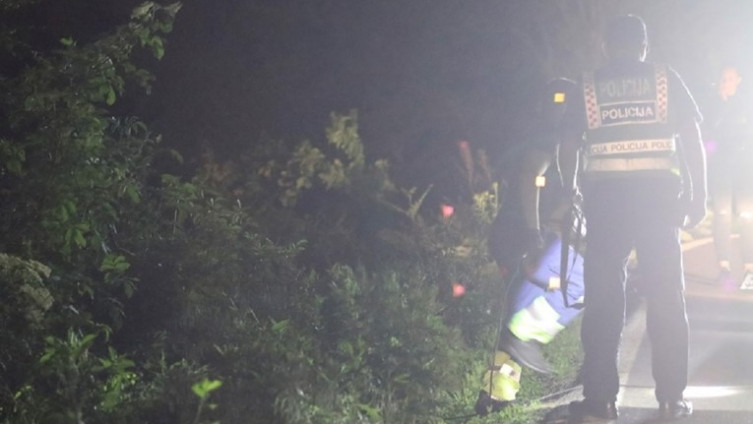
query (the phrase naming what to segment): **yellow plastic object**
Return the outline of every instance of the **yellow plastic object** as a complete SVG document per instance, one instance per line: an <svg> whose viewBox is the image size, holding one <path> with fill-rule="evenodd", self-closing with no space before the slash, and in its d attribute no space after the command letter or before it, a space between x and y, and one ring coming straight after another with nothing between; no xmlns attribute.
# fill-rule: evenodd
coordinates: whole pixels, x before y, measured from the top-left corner
<svg viewBox="0 0 753 424"><path fill-rule="evenodd" d="M494 366L485 373L483 380L481 389L489 394L491 398L497 401L510 401L515 400L516 395L520 388L520 380L522 368L517 362L513 361L508 353L504 351L497 351L495 354Z"/></svg>

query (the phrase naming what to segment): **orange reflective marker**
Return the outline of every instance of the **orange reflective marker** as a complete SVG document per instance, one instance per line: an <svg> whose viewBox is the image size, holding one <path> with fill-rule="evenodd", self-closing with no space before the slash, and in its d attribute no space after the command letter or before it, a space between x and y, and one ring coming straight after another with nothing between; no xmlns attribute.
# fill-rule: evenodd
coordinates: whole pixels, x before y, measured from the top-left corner
<svg viewBox="0 0 753 424"><path fill-rule="evenodd" d="M453 293L453 297L457 298L462 296L465 294L466 290L465 286L455 281L452 285Z"/></svg>
<svg viewBox="0 0 753 424"><path fill-rule="evenodd" d="M443 204L442 203L441 208L442 215L444 219L449 219L454 213L454 206L447 204Z"/></svg>

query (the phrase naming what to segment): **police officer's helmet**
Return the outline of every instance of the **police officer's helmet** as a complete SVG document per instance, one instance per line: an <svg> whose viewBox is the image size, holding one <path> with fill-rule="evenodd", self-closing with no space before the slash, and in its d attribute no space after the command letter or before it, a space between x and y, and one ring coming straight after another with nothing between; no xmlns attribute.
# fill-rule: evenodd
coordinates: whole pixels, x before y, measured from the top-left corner
<svg viewBox="0 0 753 424"><path fill-rule="evenodd" d="M539 103L539 115L544 126L551 128L555 128L559 126L565 111L568 102L575 97L577 90L577 84L572 80L565 78L557 78L548 82L544 87Z"/></svg>

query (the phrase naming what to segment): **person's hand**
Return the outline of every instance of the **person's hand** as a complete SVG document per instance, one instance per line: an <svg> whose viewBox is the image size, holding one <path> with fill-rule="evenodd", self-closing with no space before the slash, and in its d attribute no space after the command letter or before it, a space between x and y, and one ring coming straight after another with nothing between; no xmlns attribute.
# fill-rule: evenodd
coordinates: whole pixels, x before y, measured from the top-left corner
<svg viewBox="0 0 753 424"><path fill-rule="evenodd" d="M692 229L702 222L705 218L707 213L706 204L706 199L703 197L702 197L687 201L685 211L684 223L683 227L687 229Z"/></svg>

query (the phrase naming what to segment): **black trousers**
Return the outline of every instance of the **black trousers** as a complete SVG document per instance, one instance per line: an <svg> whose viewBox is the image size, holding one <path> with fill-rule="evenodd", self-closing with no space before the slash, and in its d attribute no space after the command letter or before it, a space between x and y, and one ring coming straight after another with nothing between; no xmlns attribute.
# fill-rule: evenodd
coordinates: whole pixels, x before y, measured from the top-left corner
<svg viewBox="0 0 753 424"><path fill-rule="evenodd" d="M682 219L678 197L680 184L676 181L657 181L647 179L626 181L603 181L587 185L584 189L584 209L587 231L584 262L585 304L581 337L585 355L582 372L585 399L601 402L614 402L619 391L618 356L625 316L625 295L626 267L631 250L635 247L639 267L645 282L645 293L647 300L647 329L651 342L653 375L656 385L655 393L658 402L680 400L687 385L688 361L688 326L684 293L684 282L679 230Z"/></svg>

